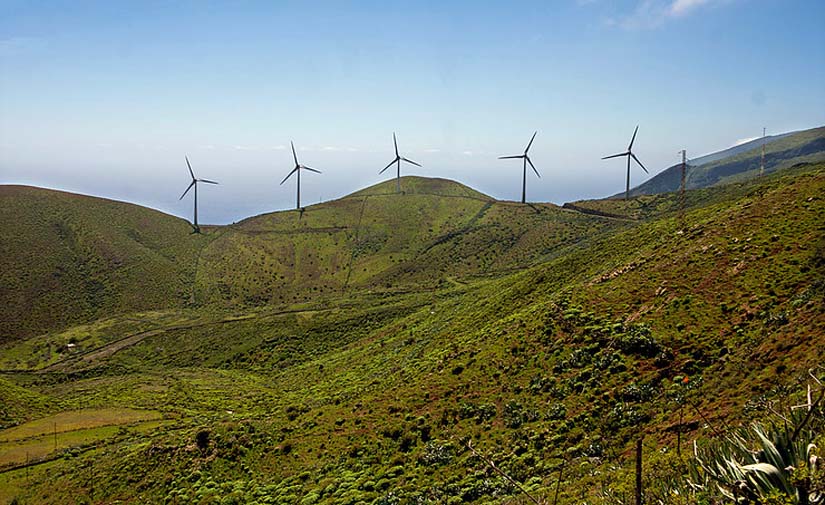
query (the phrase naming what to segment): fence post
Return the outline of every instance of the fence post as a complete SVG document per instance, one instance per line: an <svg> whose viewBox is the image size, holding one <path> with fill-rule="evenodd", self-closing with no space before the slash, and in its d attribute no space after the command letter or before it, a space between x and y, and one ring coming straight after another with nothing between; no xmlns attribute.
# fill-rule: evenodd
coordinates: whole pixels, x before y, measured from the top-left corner
<svg viewBox="0 0 825 505"><path fill-rule="evenodd" d="M636 447L636 472L635 501L636 505L642 505L642 449L643 437L641 437L637 440Z"/></svg>

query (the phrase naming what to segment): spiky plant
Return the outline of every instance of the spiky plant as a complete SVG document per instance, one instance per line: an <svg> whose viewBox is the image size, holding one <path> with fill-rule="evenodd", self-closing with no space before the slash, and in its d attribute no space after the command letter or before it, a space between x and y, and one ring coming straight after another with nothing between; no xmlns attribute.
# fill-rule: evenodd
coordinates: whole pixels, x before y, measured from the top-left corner
<svg viewBox="0 0 825 505"><path fill-rule="evenodd" d="M815 441L820 434L825 423L818 400L810 409L793 411L779 423L762 424L753 423L730 434L723 440L714 443L696 455L689 467L688 487L690 491L698 495L720 498L743 504L791 503L804 505L825 504L825 477Z"/></svg>

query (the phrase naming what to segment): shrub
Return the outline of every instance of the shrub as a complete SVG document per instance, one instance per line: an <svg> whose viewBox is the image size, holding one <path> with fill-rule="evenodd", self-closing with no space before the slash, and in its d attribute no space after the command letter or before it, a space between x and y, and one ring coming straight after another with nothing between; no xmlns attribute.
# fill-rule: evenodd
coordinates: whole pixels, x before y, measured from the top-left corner
<svg viewBox="0 0 825 505"><path fill-rule="evenodd" d="M210 439L210 432L204 429L199 431L196 435L196 444L199 449L204 450L208 448Z"/></svg>
<svg viewBox="0 0 825 505"><path fill-rule="evenodd" d="M523 408L519 402L513 400L505 404L503 414L504 418L504 422L507 427L515 429L519 428L524 423Z"/></svg>
<svg viewBox="0 0 825 505"><path fill-rule="evenodd" d="M423 465L428 466L438 466L449 462L454 457L452 444L448 443L442 444L437 441L431 441L425 445L423 455L419 458L419 462Z"/></svg>

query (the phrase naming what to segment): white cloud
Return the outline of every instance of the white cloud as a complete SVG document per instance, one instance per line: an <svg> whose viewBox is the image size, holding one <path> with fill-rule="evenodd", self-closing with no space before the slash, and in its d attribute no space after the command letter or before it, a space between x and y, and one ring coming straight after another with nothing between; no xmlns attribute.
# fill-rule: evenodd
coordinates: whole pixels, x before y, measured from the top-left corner
<svg viewBox="0 0 825 505"><path fill-rule="evenodd" d="M441 150L437 148L427 148L423 150L423 152L428 153L437 153L441 152Z"/></svg>
<svg viewBox="0 0 825 505"><path fill-rule="evenodd" d="M463 151L462 154L466 156L473 156L473 151L467 150L465 151Z"/></svg>
<svg viewBox="0 0 825 505"><path fill-rule="evenodd" d="M702 6L717 3L725 2L730 0L640 0L632 13L618 18L609 18L605 21L605 25L612 26L617 25L627 30L650 29L659 27L670 19L684 17L690 14Z"/></svg>
<svg viewBox="0 0 825 505"><path fill-rule="evenodd" d="M709 2L709 0L674 0L669 9L669 14L673 16L681 16L686 14L690 11L700 6Z"/></svg>
<svg viewBox="0 0 825 505"><path fill-rule="evenodd" d="M738 146L757 139L761 137L755 136L757 137L752 137L740 139L736 140L735 143L730 147L733 147Z"/></svg>

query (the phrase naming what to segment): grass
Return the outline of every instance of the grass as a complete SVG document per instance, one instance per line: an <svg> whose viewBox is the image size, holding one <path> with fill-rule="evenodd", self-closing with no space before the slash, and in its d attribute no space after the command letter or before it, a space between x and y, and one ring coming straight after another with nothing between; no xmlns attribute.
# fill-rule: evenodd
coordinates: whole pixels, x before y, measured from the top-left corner
<svg viewBox="0 0 825 505"><path fill-rule="evenodd" d="M0 283L3 287L3 303L0 307L0 343L32 337L46 331L89 322L123 313L185 306L191 297L194 270L199 249L214 235L190 235L190 226L183 220L131 204L49 190L20 186L1 186L0 191L0 211L6 218L0 233Z"/></svg>
<svg viewBox="0 0 825 505"><path fill-rule="evenodd" d="M690 166L686 174L686 184L688 189L697 189L737 182L744 182L759 176L762 164L762 145L757 146L716 160ZM765 146L764 168L766 173L784 170L800 163L822 163L825 159L825 126L793 133L769 141ZM631 196L637 197L643 194L660 194L679 190L681 182L681 165L674 165L638 186L631 189Z"/></svg>
<svg viewBox="0 0 825 505"><path fill-rule="evenodd" d="M825 323L824 165L778 172L760 180L690 192L684 226L678 221L672 195L637 201L593 203L616 214L636 212L632 220L590 216L549 205L525 206L460 196L437 199L432 188L457 194L461 187L427 183L426 192L392 196L375 191L306 210L254 217L213 237L200 258L196 307L159 312L149 317L158 331L92 361L68 361L60 370L20 361L32 344L23 341L3 346L0 357L32 368L5 375L8 393L27 392L12 422L41 419L75 409L144 408L158 410L169 423L155 429L100 439L96 450L49 463L49 474L33 472L31 485L6 495L34 502L69 503L92 492L98 501L190 503L223 500L268 503L498 503L519 493L466 448L466 441L536 495L550 499L562 468L561 503L608 503L606 496L627 494L632 482L632 441L644 432L650 460L670 463L662 454L675 450L675 426L684 426L683 447L753 416L823 362ZM83 332L96 346L118 341L141 329L122 315L105 321L56 331L36 337L47 343ZM342 257L362 272L323 271L338 248L350 249ZM265 273L276 266L294 275L287 281ZM278 295L246 300L247 293L266 293L268 288ZM696 406L679 412L682 393ZM422 212L427 219L401 219Z"/></svg>
<svg viewBox="0 0 825 505"><path fill-rule="evenodd" d="M104 426L127 424L160 418L159 412L121 408L108 408L74 411L66 411L25 423L12 428L0 431L0 443L4 443L48 435Z"/></svg>
<svg viewBox="0 0 825 505"><path fill-rule="evenodd" d="M121 425L108 425L95 428L79 429L58 433L56 441L52 435L43 435L30 437L23 440L8 441L0 442L0 468L15 466L41 461L51 456L55 456L68 449L80 448L112 438L118 435L122 436L130 433L129 429L125 431ZM128 424L141 423L136 425L141 430L153 429L164 425L160 423L149 423L137 421L133 421ZM136 433L132 429L132 434Z"/></svg>

